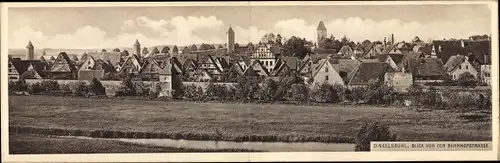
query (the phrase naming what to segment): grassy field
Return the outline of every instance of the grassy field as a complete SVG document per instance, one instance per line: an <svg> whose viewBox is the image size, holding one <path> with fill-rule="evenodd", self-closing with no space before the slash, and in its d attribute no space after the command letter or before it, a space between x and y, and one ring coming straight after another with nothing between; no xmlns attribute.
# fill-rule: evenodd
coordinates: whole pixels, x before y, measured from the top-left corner
<svg viewBox="0 0 500 163"><path fill-rule="evenodd" d="M202 149L191 149L171 147L161 147L146 145L135 144L112 140L83 139L73 138L63 138L40 135L22 134L12 134L8 137L10 138L9 151L10 154L48 154L81 153L151 153L182 152L239 152L243 151L247 152L249 150L227 149L220 150Z"/></svg>
<svg viewBox="0 0 500 163"><path fill-rule="evenodd" d="M292 139L303 137L327 137L336 136L353 138L363 122L370 121L376 121L388 125L391 131L395 132L400 140L430 141L435 140L491 140L491 119L481 121L477 120L473 121L466 119L462 113L440 110L420 112L404 108L386 107L332 107L256 104L238 104L175 102L104 99L71 98L42 96L10 96L9 101L9 125L43 128L56 128L74 130L103 130L145 132L162 132L179 133L212 134L217 133L222 136L217 139L228 140L224 137L247 137L251 135L265 135L279 138Z"/></svg>

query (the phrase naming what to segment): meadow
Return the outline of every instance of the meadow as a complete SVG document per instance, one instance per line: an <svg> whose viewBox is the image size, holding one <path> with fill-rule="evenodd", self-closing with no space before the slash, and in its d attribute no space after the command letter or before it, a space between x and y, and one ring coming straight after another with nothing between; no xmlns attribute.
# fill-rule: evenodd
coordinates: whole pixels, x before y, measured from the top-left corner
<svg viewBox="0 0 500 163"><path fill-rule="evenodd" d="M357 131L364 122L376 121L389 126L391 131L397 135L397 140L404 141L431 141L474 140L491 141L491 113L478 113L470 111L440 110L418 111L403 107L341 106L302 106L281 104L205 103L178 101L153 101L79 98L46 96L9 96L9 126L31 127L33 128L89 131L118 131L123 133L132 132L152 133L163 134L162 138L210 140L245 141L291 141L341 143L353 143Z"/></svg>

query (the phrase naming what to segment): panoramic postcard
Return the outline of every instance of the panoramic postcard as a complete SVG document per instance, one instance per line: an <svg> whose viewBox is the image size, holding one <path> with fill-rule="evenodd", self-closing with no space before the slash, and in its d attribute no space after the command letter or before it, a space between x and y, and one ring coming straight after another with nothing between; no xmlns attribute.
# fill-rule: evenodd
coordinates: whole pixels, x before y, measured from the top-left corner
<svg viewBox="0 0 500 163"><path fill-rule="evenodd" d="M246 160L258 159L256 154L271 154L277 152L294 152L346 154L353 152L365 153L399 151L461 151L490 152L495 151L492 122L499 122L494 120L492 86L498 83L498 77L493 76L498 63L493 56L492 44L497 43L497 33L493 33L493 12L497 6L486 3L446 3L392 4L360 2L338 5L340 1L314 5L302 3L284 5L248 2L231 4L231 2L198 4L190 3L166 3L134 5L129 3L99 5L71 3L36 5L2 3L2 134L2 156L13 157L24 155L42 156L46 154L148 154L197 153L201 154L238 154ZM219 155L219 161L225 160L223 155ZM189 159L197 159L195 154Z"/></svg>

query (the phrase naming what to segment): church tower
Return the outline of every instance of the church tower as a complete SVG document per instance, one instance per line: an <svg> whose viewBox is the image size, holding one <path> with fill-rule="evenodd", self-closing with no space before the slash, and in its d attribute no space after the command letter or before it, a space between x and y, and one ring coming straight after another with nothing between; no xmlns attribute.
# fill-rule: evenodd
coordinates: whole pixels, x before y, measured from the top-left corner
<svg viewBox="0 0 500 163"><path fill-rule="evenodd" d="M232 28L230 27L227 32L227 53L230 54L234 53L235 49L235 34Z"/></svg>
<svg viewBox="0 0 500 163"><path fill-rule="evenodd" d="M318 47L320 47L319 44L320 43L322 39L326 39L327 37L327 30L323 22L324 21L320 21L318 26L316 30L317 30L317 41Z"/></svg>
<svg viewBox="0 0 500 163"><path fill-rule="evenodd" d="M139 56L140 58L141 54L141 46L138 40L136 38L134 45L133 44L134 53L133 51L134 54Z"/></svg>
<svg viewBox="0 0 500 163"><path fill-rule="evenodd" d="M30 40L28 44L26 47L26 60L34 60L34 47L31 42Z"/></svg>

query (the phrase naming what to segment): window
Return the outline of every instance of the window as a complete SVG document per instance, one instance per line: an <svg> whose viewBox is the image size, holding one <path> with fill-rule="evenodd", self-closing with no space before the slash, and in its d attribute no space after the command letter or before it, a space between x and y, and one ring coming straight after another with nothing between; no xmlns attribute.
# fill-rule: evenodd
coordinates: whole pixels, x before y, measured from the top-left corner
<svg viewBox="0 0 500 163"><path fill-rule="evenodd" d="M457 78L456 77L456 75L453 75L453 79Z"/></svg>
<svg viewBox="0 0 500 163"><path fill-rule="evenodd" d="M325 67L325 72L328 72L328 67Z"/></svg>
<svg viewBox="0 0 500 163"><path fill-rule="evenodd" d="M329 76L327 74L325 77L326 82L327 81L329 80Z"/></svg>
<svg viewBox="0 0 500 163"><path fill-rule="evenodd" d="M7 66L10 68L13 66L10 64Z"/></svg>
<svg viewBox="0 0 500 163"><path fill-rule="evenodd" d="M468 65L466 65L465 69L468 69Z"/></svg>
<svg viewBox="0 0 500 163"><path fill-rule="evenodd" d="M9 77L9 79L19 79L16 77Z"/></svg>
<svg viewBox="0 0 500 163"><path fill-rule="evenodd" d="M9 69L8 72L12 72L12 69Z"/></svg>
<svg viewBox="0 0 500 163"><path fill-rule="evenodd" d="M461 66L460 64L459 69L462 69L462 65Z"/></svg>

